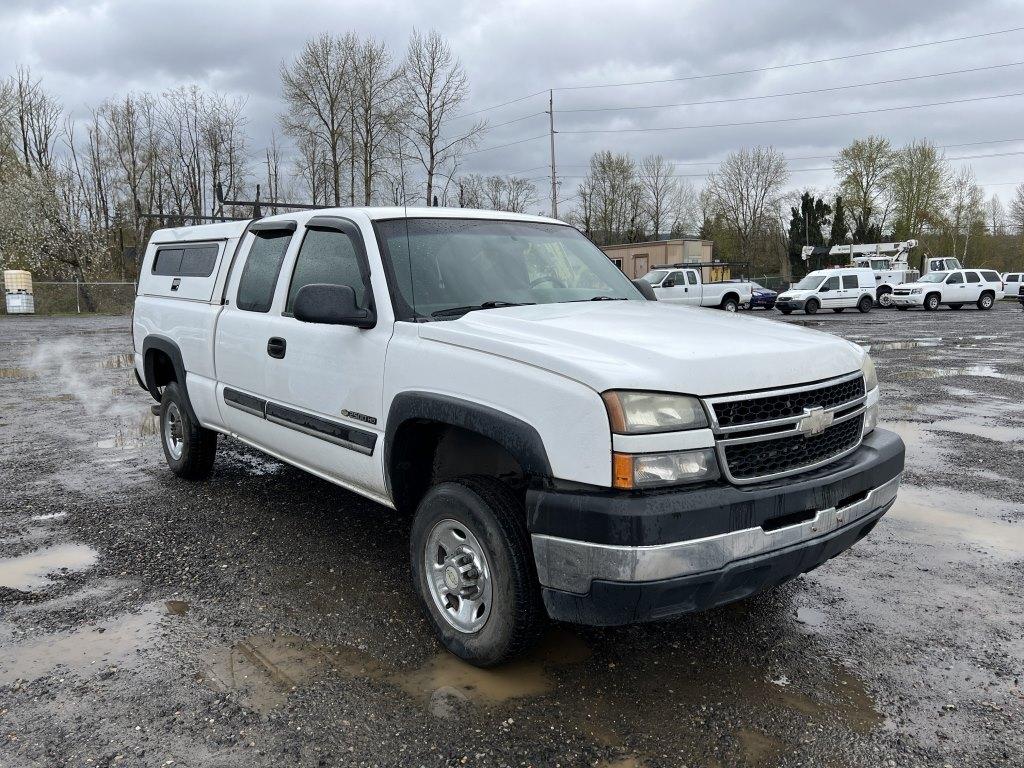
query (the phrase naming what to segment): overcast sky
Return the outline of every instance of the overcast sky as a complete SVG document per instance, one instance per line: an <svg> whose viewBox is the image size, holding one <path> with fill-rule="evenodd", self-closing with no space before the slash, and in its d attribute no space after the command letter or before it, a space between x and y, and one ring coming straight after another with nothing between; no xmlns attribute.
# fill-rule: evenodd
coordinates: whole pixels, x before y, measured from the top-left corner
<svg viewBox="0 0 1024 768"><path fill-rule="evenodd" d="M662 153L696 184L729 150L770 143L790 157L790 187L829 190L834 180L827 170L831 153L852 139L876 132L898 144L923 136L946 148L947 157L1002 154L954 161L973 165L978 181L1007 201L1024 172L1024 30L837 61L758 72L625 87L577 88L600 84L672 79L764 68L1024 27L1024 3L986 0L864 0L839 2L735 2L527 0L512 2L278 0L60 2L4 0L0 8L0 73L26 63L74 114L110 95L138 89L156 92L191 81L223 92L246 95L254 155L260 154L280 111L278 70L311 35L353 31L387 41L397 53L403 50L410 30L435 28L448 38L470 77L468 112L554 87L559 175L563 181L559 198L571 198L591 153L605 148L634 154ZM545 93L483 114L492 125L480 149L543 136L465 158L464 169L484 173L518 173L535 179L547 206L549 151ZM624 111L562 112L571 109L679 104L804 91L903 78L910 81L766 99ZM569 131L741 123L868 110L888 111L821 119L666 131L573 134ZM1020 96L903 110L892 107L1015 93ZM980 68L985 70L933 77L920 77Z"/></svg>

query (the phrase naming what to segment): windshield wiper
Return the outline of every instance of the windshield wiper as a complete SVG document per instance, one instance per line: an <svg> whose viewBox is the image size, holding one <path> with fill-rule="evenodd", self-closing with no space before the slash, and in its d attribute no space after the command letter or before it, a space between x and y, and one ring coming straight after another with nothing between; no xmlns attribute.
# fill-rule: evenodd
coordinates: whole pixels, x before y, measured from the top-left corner
<svg viewBox="0 0 1024 768"><path fill-rule="evenodd" d="M614 297L602 295L597 296L593 297L588 301L605 301L628 300L624 297Z"/></svg>
<svg viewBox="0 0 1024 768"><path fill-rule="evenodd" d="M531 305L535 302L513 302L498 300L487 300L478 305L469 305L438 310L431 313L431 317L438 318L462 315L472 311L499 308L517 306Z"/></svg>

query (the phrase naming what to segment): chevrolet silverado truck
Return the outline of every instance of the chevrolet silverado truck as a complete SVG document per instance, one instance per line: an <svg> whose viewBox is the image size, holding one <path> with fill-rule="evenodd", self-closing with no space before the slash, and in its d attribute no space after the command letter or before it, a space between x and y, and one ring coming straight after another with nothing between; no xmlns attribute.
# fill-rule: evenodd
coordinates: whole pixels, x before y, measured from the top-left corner
<svg viewBox="0 0 1024 768"><path fill-rule="evenodd" d="M640 279L653 287L657 300L668 303L719 308L734 313L742 306L749 305L752 299L752 283L744 280L704 283L700 268L688 268L677 265L673 267L665 267L651 270Z"/></svg>
<svg viewBox="0 0 1024 768"><path fill-rule="evenodd" d="M592 625L615 625L661 619L737 601L817 567L866 535L894 503L904 464L904 446L897 435L876 427L880 391L871 358L858 346L831 335L772 321L651 301L575 228L551 219L485 211L402 207L329 209L155 231L145 251L132 318L137 380L159 403L161 443L166 462L178 477L195 482L212 474L219 437L225 435L411 517L410 570L415 591L441 644L477 666L498 664L528 648L548 618ZM344 568L345 541L338 541L339 564Z"/></svg>

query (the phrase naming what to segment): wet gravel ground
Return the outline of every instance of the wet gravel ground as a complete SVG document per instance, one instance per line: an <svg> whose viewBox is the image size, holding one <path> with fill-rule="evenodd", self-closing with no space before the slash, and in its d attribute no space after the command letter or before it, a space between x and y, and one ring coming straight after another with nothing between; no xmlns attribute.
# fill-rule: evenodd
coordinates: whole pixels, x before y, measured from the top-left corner
<svg viewBox="0 0 1024 768"><path fill-rule="evenodd" d="M194 484L178 480L165 468L148 397L132 381L128 318L0 318L0 765L373 766L505 765L510 766L963 766L1024 764L1024 507L1020 495L1024 470L1024 311L1005 303L994 311L884 312L787 318L871 346L883 387L882 420L908 441L908 471L899 502L867 538L845 554L780 589L731 606L668 623L607 630L554 626L532 657L494 672L480 672L439 651L415 603L407 574L407 519L223 438L212 481Z"/></svg>

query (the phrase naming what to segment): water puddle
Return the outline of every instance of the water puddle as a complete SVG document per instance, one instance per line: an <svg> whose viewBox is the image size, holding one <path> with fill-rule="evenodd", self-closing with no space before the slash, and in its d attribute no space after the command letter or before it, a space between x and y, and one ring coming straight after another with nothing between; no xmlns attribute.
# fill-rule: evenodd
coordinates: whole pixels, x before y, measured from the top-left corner
<svg viewBox="0 0 1024 768"><path fill-rule="evenodd" d="M81 674L101 671L108 674L114 670L130 664L140 650L150 647L156 636L158 612L150 607L137 614L128 614L93 625L86 626L71 632L33 637L29 640L5 643L4 652L0 657L0 684L7 685L19 680L33 680L59 667Z"/></svg>
<svg viewBox="0 0 1024 768"><path fill-rule="evenodd" d="M181 616L186 614L190 610L190 605L186 601L178 600L169 600L164 603L167 613L170 615Z"/></svg>
<svg viewBox="0 0 1024 768"><path fill-rule="evenodd" d="M801 624L814 629L823 627L826 622L826 617L825 613L817 609L809 607L799 607L796 616L796 621Z"/></svg>
<svg viewBox="0 0 1024 768"><path fill-rule="evenodd" d="M121 353L119 354L111 355L100 362L100 369L134 369L135 361L133 353Z"/></svg>
<svg viewBox="0 0 1024 768"><path fill-rule="evenodd" d="M8 368L0 368L0 379L28 379L35 378L33 373L23 368L17 367L12 367Z"/></svg>
<svg viewBox="0 0 1024 768"><path fill-rule="evenodd" d="M742 728L735 734L745 763L752 765L759 765L774 764L785 748L784 744L777 739L769 735L751 728Z"/></svg>
<svg viewBox="0 0 1024 768"><path fill-rule="evenodd" d="M303 639L295 635L253 636L212 654L207 660L207 677L217 689L239 691L252 709L265 713L283 704L291 690L329 675L383 682L400 690L438 715L445 716L455 711L462 702L496 705L513 699L540 696L550 691L552 683L548 675L548 667L583 662L590 653L580 637L563 630L554 632L530 657L493 669L481 669L463 662L447 652L440 653L418 669L404 670L387 666L366 652L349 646L333 646Z"/></svg>
<svg viewBox="0 0 1024 768"><path fill-rule="evenodd" d="M68 512L64 511L30 516L30 520L36 522L48 521L62 518L67 516Z"/></svg>
<svg viewBox="0 0 1024 768"><path fill-rule="evenodd" d="M89 546L82 544L64 544L38 550L24 555L10 558L0 559L0 587L27 592L46 587L55 581L50 575L59 572L81 571L92 567L98 559L98 553Z"/></svg>
<svg viewBox="0 0 1024 768"><path fill-rule="evenodd" d="M902 377L913 379L924 379L966 376L992 378L1024 383L1024 375L1004 373L999 371L994 365L973 365L969 366L950 368L917 368L899 372L897 378Z"/></svg>
<svg viewBox="0 0 1024 768"><path fill-rule="evenodd" d="M147 439L160 433L160 422L159 417L148 412L135 424L122 424L114 434L95 442L99 449L118 451L137 450L153 442Z"/></svg>
<svg viewBox="0 0 1024 768"><path fill-rule="evenodd" d="M861 345L867 351L874 353L893 350L902 350L918 348L936 347L940 346L943 340L941 336L925 338L906 340L875 342Z"/></svg>
<svg viewBox="0 0 1024 768"><path fill-rule="evenodd" d="M916 486L906 485L901 488L896 502L887 516L906 522L915 532L922 533L926 540L933 541L945 547L958 543L968 543L982 546L993 552L1016 559L1024 557L1024 523L1009 523L983 515L997 516L1011 510L1019 511L1021 506L959 492L946 488L937 493L935 489L923 489Z"/></svg>

